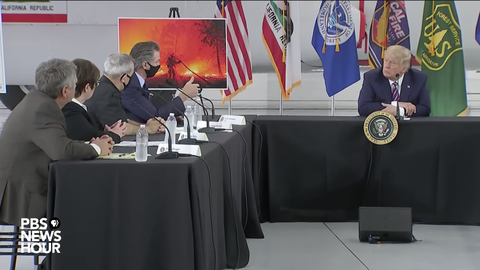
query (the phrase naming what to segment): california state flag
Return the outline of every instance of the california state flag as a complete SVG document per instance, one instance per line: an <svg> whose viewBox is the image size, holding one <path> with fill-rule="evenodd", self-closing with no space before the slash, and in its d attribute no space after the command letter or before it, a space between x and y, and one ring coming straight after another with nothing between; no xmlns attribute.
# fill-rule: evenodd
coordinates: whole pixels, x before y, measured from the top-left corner
<svg viewBox="0 0 480 270"><path fill-rule="evenodd" d="M301 61L299 15L298 1L269 1L267 4L262 26L262 36L267 50L270 56L272 64L277 74L282 94L283 100L288 100L291 92L293 88L301 85Z"/></svg>

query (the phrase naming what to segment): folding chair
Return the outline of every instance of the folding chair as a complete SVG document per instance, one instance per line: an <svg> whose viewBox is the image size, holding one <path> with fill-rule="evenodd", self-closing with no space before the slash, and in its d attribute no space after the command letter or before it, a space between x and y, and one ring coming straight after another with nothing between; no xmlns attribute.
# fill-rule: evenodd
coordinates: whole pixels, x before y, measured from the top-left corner
<svg viewBox="0 0 480 270"><path fill-rule="evenodd" d="M13 226L13 232L8 232L0 231L0 255L10 255L11 257L10 266L10 270L15 270L16 268L17 256L21 255L22 256L34 256L34 266L37 266L39 263L39 259L40 255L45 255L47 254L25 253L18 253L21 232L17 226L5 223L0 220L0 226ZM11 249L8 251L3 251L6 249ZM9 243L5 244L2 243Z"/></svg>

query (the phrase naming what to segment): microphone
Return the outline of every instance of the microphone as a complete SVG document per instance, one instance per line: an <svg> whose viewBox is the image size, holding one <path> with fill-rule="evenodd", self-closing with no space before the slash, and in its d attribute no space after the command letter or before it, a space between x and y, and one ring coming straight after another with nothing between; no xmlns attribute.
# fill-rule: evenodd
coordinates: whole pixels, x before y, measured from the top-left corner
<svg viewBox="0 0 480 270"><path fill-rule="evenodd" d="M189 118L185 115L186 114L172 104L174 103L171 103L172 107L180 113L187 121L187 138L182 139L177 142L179 144L193 145L198 144L198 141L196 139L192 138L191 137L191 131L190 129L191 127ZM149 91L152 96L155 95L159 97L166 102L169 103L165 98L160 95L153 94L151 91ZM138 92L139 91L143 92L145 90L142 88L138 88Z"/></svg>
<svg viewBox="0 0 480 270"><path fill-rule="evenodd" d="M181 89L172 84L167 80L167 84L168 83L174 87L180 92L186 96L191 100L202 108L206 116L206 127L204 128L199 129L198 132L207 133L215 133L216 131L217 130L213 127L210 127L209 116L208 111L205 106L201 104L187 94ZM198 91L201 92L201 91L202 90Z"/></svg>
<svg viewBox="0 0 480 270"><path fill-rule="evenodd" d="M396 105L396 119L398 120L402 120L402 116L400 114L399 100L398 102L397 100ZM396 84L399 90L399 86L398 81L400 75L397 72L396 77Z"/></svg>
<svg viewBox="0 0 480 270"><path fill-rule="evenodd" d="M216 116L215 113L215 107L213 103L210 99L206 98L201 95L203 89L201 87L199 91L198 90L198 95L202 104L202 107L204 107L203 99L204 99L210 102L211 106L212 114L210 118L210 119L214 121L218 121L219 120L221 116ZM191 70L182 60L177 57L173 55L173 57L179 62L177 63L182 63L186 68L199 78L208 84L209 84L208 80L196 73ZM207 119L207 127L209 127L208 122L208 114L206 114ZM174 85L167 80L167 84L168 83L173 86L175 86ZM177 89L179 88L177 87L176 87Z"/></svg>
<svg viewBox="0 0 480 270"><path fill-rule="evenodd" d="M150 114L150 112L144 108L134 100L130 98L130 100L147 113L152 118L159 122L165 128L168 133L168 139L167 143L168 147L168 151L166 152L161 153L156 156L155 159L178 159L180 155L178 152L176 152L172 151L172 136L170 131L169 128L154 116Z"/></svg>
<svg viewBox="0 0 480 270"><path fill-rule="evenodd" d="M211 108L212 114L210 118L213 121L219 121L219 120L221 116L215 114L215 107L212 101L208 98L203 97L201 94L202 90L200 90L198 96L201 98L199 99L204 99L208 101L211 105Z"/></svg>

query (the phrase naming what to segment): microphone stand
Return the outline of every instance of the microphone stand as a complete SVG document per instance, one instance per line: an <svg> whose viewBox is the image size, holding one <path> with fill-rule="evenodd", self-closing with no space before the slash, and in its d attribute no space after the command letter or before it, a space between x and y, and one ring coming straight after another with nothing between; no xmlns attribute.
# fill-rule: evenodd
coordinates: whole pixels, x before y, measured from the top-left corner
<svg viewBox="0 0 480 270"><path fill-rule="evenodd" d="M210 127L209 116L208 111L205 107L205 106L201 104L194 99L183 91L183 90L179 88L174 86L177 90L186 96L195 103L201 107L206 115L206 127L198 130L200 132L208 134L209 133L215 133L216 131L217 130L213 127Z"/></svg>
<svg viewBox="0 0 480 270"><path fill-rule="evenodd" d="M212 101L208 98L206 98L201 95L201 91L200 91L198 96L199 96L201 100L204 99L208 101L211 105L212 114L211 116L211 120L214 121L219 121L219 120L221 116L216 115L215 112L215 107Z"/></svg>
<svg viewBox="0 0 480 270"><path fill-rule="evenodd" d="M199 143L198 142L195 138L191 138L191 125L189 119L185 114L185 113L180 110L171 103L172 107L180 113L187 121L187 138L182 139L177 142L179 144L191 145L195 145ZM168 103L168 102L165 98L160 95L157 95L166 102Z"/></svg>
<svg viewBox="0 0 480 270"><path fill-rule="evenodd" d="M168 127L155 117L150 114L147 110L140 105L135 101L135 100L131 99L130 100L143 110L159 123L159 124L163 126L168 133L169 137L167 141L167 143L168 151L163 153L158 154L155 158L156 159L178 159L180 155L178 152L174 152L172 149L172 138L171 133Z"/></svg>
<svg viewBox="0 0 480 270"><path fill-rule="evenodd" d="M403 118L400 113L399 100L396 103L396 116L395 118L400 121L401 120L403 120ZM398 85L399 74L396 74L396 84L398 89L397 91L399 96L400 96L399 92L400 88L399 83Z"/></svg>
<svg viewBox="0 0 480 270"><path fill-rule="evenodd" d="M161 153L156 156L155 159L178 159L179 157L180 156L178 152L174 152L172 149L172 136L170 131L168 127L160 121L158 119L154 118L155 119L163 126L164 126L169 135L167 143L168 147L168 151L166 152Z"/></svg>

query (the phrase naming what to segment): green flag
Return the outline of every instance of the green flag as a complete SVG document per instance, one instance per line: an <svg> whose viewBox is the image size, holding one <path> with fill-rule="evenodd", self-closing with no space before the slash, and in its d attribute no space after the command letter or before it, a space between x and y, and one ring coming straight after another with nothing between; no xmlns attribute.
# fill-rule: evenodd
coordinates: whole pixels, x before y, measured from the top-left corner
<svg viewBox="0 0 480 270"><path fill-rule="evenodd" d="M455 116L466 115L468 110L467 103L464 58L462 44L461 30L454 1L424 1L424 8L421 32L418 45L416 58L418 62L422 64L421 70L428 75L427 86L430 95L431 105L431 116Z"/></svg>

